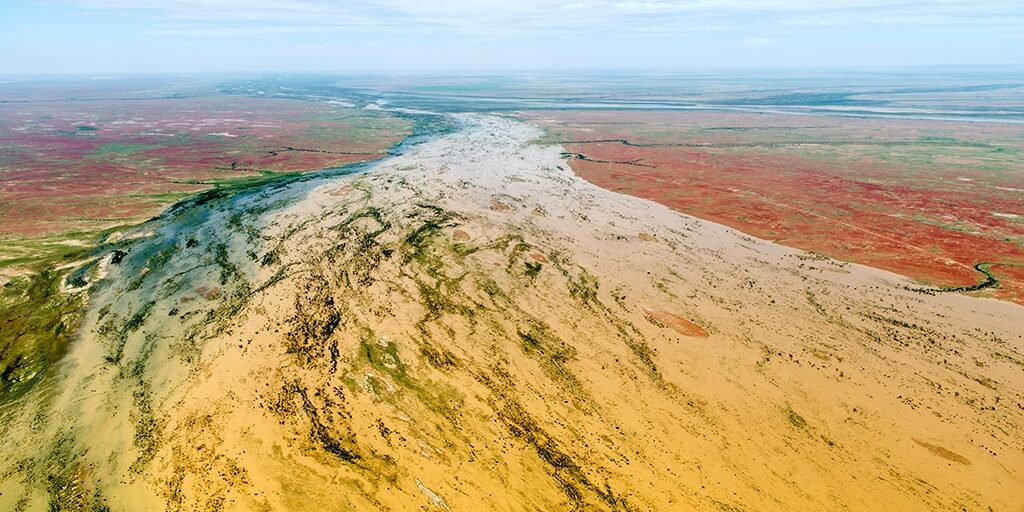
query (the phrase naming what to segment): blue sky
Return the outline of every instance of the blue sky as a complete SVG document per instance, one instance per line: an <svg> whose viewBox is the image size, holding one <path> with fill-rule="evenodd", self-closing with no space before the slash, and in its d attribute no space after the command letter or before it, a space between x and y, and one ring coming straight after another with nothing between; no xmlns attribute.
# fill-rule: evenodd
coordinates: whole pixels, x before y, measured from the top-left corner
<svg viewBox="0 0 1024 512"><path fill-rule="evenodd" d="M882 67L932 65L1003 64L1024 65L1024 0L962 1L940 0L693 0L597 1L483 0L1 0L0 7L0 74L285 71L430 71L610 68Z"/></svg>

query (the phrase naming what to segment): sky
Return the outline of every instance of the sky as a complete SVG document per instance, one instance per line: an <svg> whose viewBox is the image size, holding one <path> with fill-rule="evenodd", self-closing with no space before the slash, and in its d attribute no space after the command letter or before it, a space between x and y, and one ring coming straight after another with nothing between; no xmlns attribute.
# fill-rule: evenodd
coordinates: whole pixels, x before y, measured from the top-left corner
<svg viewBox="0 0 1024 512"><path fill-rule="evenodd" d="M1002 65L1024 66L1024 0L959 1L933 0L419 0L0 0L0 74L207 72L413 72L604 69L813 68Z"/></svg>

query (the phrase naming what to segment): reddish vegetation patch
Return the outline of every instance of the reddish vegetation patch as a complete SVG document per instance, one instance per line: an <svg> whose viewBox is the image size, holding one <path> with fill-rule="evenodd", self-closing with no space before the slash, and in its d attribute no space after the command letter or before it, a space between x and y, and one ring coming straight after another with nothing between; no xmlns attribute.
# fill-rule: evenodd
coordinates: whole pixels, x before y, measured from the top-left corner
<svg viewBox="0 0 1024 512"><path fill-rule="evenodd" d="M306 171L377 158L407 133L407 123L387 115L308 101L217 96L213 97L130 100L29 101L0 103L0 237L34 237L70 231L90 231L146 219L183 196L208 187L215 182L255 176L262 172Z"/></svg>
<svg viewBox="0 0 1024 512"><path fill-rule="evenodd" d="M211 287L203 286L195 288L195 292L200 296L208 300L213 300L219 298L222 292L220 288L216 286Z"/></svg>
<svg viewBox="0 0 1024 512"><path fill-rule="evenodd" d="M341 186L334 189L330 191L330 195L340 197L347 195L355 189L349 184L345 184Z"/></svg>
<svg viewBox="0 0 1024 512"><path fill-rule="evenodd" d="M724 224L762 238L841 259L871 265L942 286L969 286L986 279L973 265L982 262L1024 264L1024 133L1024 127L1011 125L773 115L691 113L547 112L529 116L548 127L553 142L562 142L567 151L579 156L569 162L576 173L605 188L657 201L679 211ZM1001 286L981 293L1024 303L1020 267L994 266Z"/></svg>
<svg viewBox="0 0 1024 512"><path fill-rule="evenodd" d="M510 206L505 203L501 201L496 199L492 199L491 204L491 209L498 211L506 211L510 209Z"/></svg>
<svg viewBox="0 0 1024 512"><path fill-rule="evenodd" d="M457 229L453 231L452 239L459 242L471 240L470 234L465 231L461 229Z"/></svg>
<svg viewBox="0 0 1024 512"><path fill-rule="evenodd" d="M945 459L965 465L969 465L971 464L970 460L944 447L921 441L917 439L913 439L914 442L934 454Z"/></svg>
<svg viewBox="0 0 1024 512"><path fill-rule="evenodd" d="M687 336L705 338L710 334L700 326L680 316L665 312L645 308L644 312L647 317L683 335Z"/></svg>
<svg viewBox="0 0 1024 512"><path fill-rule="evenodd" d="M1000 285L998 289L994 290L993 295L997 298L1015 301L1024 304L1024 266L1017 266L995 265L989 268L990 272L999 280Z"/></svg>

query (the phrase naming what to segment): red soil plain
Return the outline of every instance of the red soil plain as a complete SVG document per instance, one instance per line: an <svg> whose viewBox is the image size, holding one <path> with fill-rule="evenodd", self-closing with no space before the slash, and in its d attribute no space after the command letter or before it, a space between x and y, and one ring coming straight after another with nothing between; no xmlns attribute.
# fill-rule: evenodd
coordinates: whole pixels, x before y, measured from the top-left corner
<svg viewBox="0 0 1024 512"><path fill-rule="evenodd" d="M307 171L378 158L408 133L410 123L389 115L325 102L221 96L157 99L38 100L0 102L0 243L71 233L80 234L138 222L155 215L176 200L212 186L269 173Z"/></svg>
<svg viewBox="0 0 1024 512"><path fill-rule="evenodd" d="M602 187L659 202L678 211L717 222L758 237L839 259L886 269L940 287L969 287L987 279L974 266L982 262L999 281L998 286L969 293L1024 303L1024 126L1011 124L734 113L586 111L527 112L524 116L547 128L549 141L563 144L576 174Z"/></svg>

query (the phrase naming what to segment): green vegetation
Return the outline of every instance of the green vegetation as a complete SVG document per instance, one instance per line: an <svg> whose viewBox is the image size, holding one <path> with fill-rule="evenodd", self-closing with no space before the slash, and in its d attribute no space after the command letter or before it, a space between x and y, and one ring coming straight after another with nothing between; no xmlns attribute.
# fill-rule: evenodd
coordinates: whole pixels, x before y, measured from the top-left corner
<svg viewBox="0 0 1024 512"><path fill-rule="evenodd" d="M19 396L64 354L80 318L79 311L83 300L82 293L64 293L60 291L63 273L55 270L45 270L30 277L16 278L6 283L0 291L0 403Z"/></svg>
<svg viewBox="0 0 1024 512"><path fill-rule="evenodd" d="M440 319L446 313L460 315L464 317L471 318L474 314L473 310L467 306L459 303L452 299L452 297L441 288L447 282L443 281L438 281L436 285L431 286L421 282L417 284L420 297L420 301L426 312L424 317L420 322L421 327L425 323Z"/></svg>
<svg viewBox="0 0 1024 512"><path fill-rule="evenodd" d="M546 375L571 395L576 400L581 404L587 398L583 387L579 380L567 365L576 359L576 350L555 335L550 328L539 321L536 321L525 330L519 330L517 334L520 340L523 352L537 361Z"/></svg>
<svg viewBox="0 0 1024 512"><path fill-rule="evenodd" d="M531 448L544 463L547 471L557 483L575 510L585 510L589 505L584 493L593 494L611 510L620 511L630 511L634 509L625 497L617 495L607 484L600 486L588 478L587 473L579 464L572 455L561 446L556 439L543 429L537 422L502 386L493 380L486 379L482 382L490 388L493 394L492 407L511 434Z"/></svg>
<svg viewBox="0 0 1024 512"><path fill-rule="evenodd" d="M444 264L430 246L432 242L442 229L452 226L454 218L451 214L435 206L420 204L421 208L431 212L428 218L406 236L404 242L405 254L404 261L414 260L420 264L428 274L434 277L439 277L438 273Z"/></svg>
<svg viewBox="0 0 1024 512"><path fill-rule="evenodd" d="M61 292L62 283L67 279L75 287L84 285L82 276L91 269L88 265L75 271L57 268L91 257L96 241L105 238L119 229L114 228L98 233L77 232L33 239L5 240L0 248L0 270L8 270L12 276L0 287L0 366L0 373L23 384L10 388L0 383L0 402L5 401L6 389L24 389L32 379L24 380L25 375L36 375L61 355L75 325L82 301L81 292Z"/></svg>
<svg viewBox="0 0 1024 512"><path fill-rule="evenodd" d="M335 306L335 302L326 279L320 275L314 275L311 279L307 280L301 293L296 294L294 304L295 312L290 320L291 328L285 337L287 351L295 356L299 362L305 365L311 365L323 359L326 350L330 350L331 366L337 365L337 348L327 342L342 320L341 314Z"/></svg>
<svg viewBox="0 0 1024 512"><path fill-rule="evenodd" d="M310 391L298 379L283 384L275 397L267 404L267 408L279 417L284 418L304 417L308 425L308 440L342 462L350 464L362 464L364 457L359 447L350 422L351 417L345 406L345 396L340 386L329 391L317 389Z"/></svg>
<svg viewBox="0 0 1024 512"><path fill-rule="evenodd" d="M597 302L598 281L596 277L581 269L578 276L573 277L567 274L569 292L571 296L579 300L584 304L589 304Z"/></svg>
<svg viewBox="0 0 1024 512"><path fill-rule="evenodd" d="M817 300L814 293L808 289L806 292L806 298L809 304L813 306L818 313L823 316L828 316L828 312Z"/></svg>
<svg viewBox="0 0 1024 512"><path fill-rule="evenodd" d="M359 356L376 369L390 375L406 386L410 384L405 366L399 357L396 344L386 340L377 340L372 329L366 328L359 341Z"/></svg>
<svg viewBox="0 0 1024 512"><path fill-rule="evenodd" d="M525 274L528 278L533 279L537 277L542 268L542 264L537 262L529 262L525 262L526 269Z"/></svg>
<svg viewBox="0 0 1024 512"><path fill-rule="evenodd" d="M805 419L795 411L791 407L787 406L784 411L786 415L787 420L790 424L792 426L798 429L804 430L809 428L807 423Z"/></svg>
<svg viewBox="0 0 1024 512"><path fill-rule="evenodd" d="M118 231L125 229L124 226L97 231L73 231L46 236L17 238L12 236L0 239L0 270L8 270L13 273L34 274L46 269L76 261L88 256L101 240Z"/></svg>
<svg viewBox="0 0 1024 512"><path fill-rule="evenodd" d="M108 142L98 145L89 157L97 159L108 159L112 157L121 157L165 146L160 146L150 143Z"/></svg>
<svg viewBox="0 0 1024 512"><path fill-rule="evenodd" d="M106 499L87 479L89 469L83 461L83 454L77 449L73 438L66 436L56 441L47 455L27 462L26 472L36 478L47 481L48 507L51 512L77 511L100 512L111 512L106 503Z"/></svg>
<svg viewBox="0 0 1024 512"><path fill-rule="evenodd" d="M123 355L123 351L129 335L137 331L143 324L149 315L156 302L148 301L122 323L118 324L120 318L116 315L110 314L105 323L100 326L98 333L107 345L106 361L117 364L121 362Z"/></svg>

